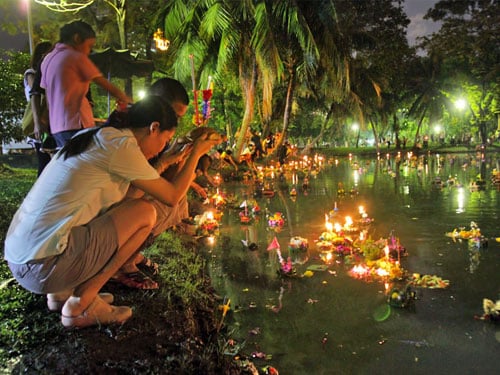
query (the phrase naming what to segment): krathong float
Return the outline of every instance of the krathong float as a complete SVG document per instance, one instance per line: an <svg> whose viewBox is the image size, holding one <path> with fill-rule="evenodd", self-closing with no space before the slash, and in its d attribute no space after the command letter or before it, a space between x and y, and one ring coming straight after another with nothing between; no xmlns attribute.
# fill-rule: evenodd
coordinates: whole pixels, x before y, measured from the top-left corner
<svg viewBox="0 0 500 375"><path fill-rule="evenodd" d="M414 272L410 280L411 284L415 286L420 287L432 289L441 288L447 288L450 284L449 280L445 280L438 276L434 275L422 275Z"/></svg>
<svg viewBox="0 0 500 375"><path fill-rule="evenodd" d="M477 245L478 248L487 246L487 238L482 235L480 229L476 223L473 220L470 225L470 229L466 231L465 227L460 227L459 229L455 228L452 232L446 232L445 235L453 239L454 241L459 240L467 240L472 241L471 245Z"/></svg>
<svg viewBox="0 0 500 375"><path fill-rule="evenodd" d="M350 275L355 278L360 279L367 281L378 279L387 281L388 280L403 280L405 272L400 266L398 262L388 262L384 260L379 260L370 262L362 263L355 265L349 272Z"/></svg>
<svg viewBox="0 0 500 375"><path fill-rule="evenodd" d="M360 218L356 221L358 225L363 226L367 226L371 224L374 220L373 218L368 217L368 215L366 212L364 207L363 206L359 206L358 210L360 215Z"/></svg>
<svg viewBox="0 0 500 375"><path fill-rule="evenodd" d="M275 250L277 254L280 266L277 272L279 276L284 277L297 277L297 271L293 266L292 261L290 256L286 259L284 259L281 253L280 245L275 235L273 239L267 249L268 251Z"/></svg>
<svg viewBox="0 0 500 375"><path fill-rule="evenodd" d="M253 219L249 212L248 205L247 201L246 200L241 203L240 208L244 208L242 209L244 210L240 211L239 216L240 221L242 224L246 224L250 223Z"/></svg>
<svg viewBox="0 0 500 375"><path fill-rule="evenodd" d="M400 244L400 242L399 237L394 236L394 231L392 231L387 244L389 252L389 257L394 260L400 261L401 256L406 256L408 255L405 247Z"/></svg>
<svg viewBox="0 0 500 375"><path fill-rule="evenodd" d="M309 258L308 250L309 246L308 239L297 236L295 236L290 239L288 246L290 256L293 264L303 264L307 262Z"/></svg>
<svg viewBox="0 0 500 375"><path fill-rule="evenodd" d="M262 195L269 198L274 197L275 193L275 192L271 184L269 183L265 183L262 189Z"/></svg>
<svg viewBox="0 0 500 375"><path fill-rule="evenodd" d="M203 237L208 236L219 235L219 224L217 220L216 220L212 211L208 211L200 215L195 216L194 220L197 226L196 233L197 236L201 236Z"/></svg>
<svg viewBox="0 0 500 375"><path fill-rule="evenodd" d="M488 320L496 323L500 322L500 299L495 302L492 300L484 298L483 301L483 308L484 312L483 315L474 317L477 319L484 320Z"/></svg>
<svg viewBox="0 0 500 375"><path fill-rule="evenodd" d="M343 196L345 195L345 191L344 186L342 182L339 182L337 188L337 195L339 196Z"/></svg>
<svg viewBox="0 0 500 375"><path fill-rule="evenodd" d="M281 212L276 212L273 214L268 216L268 226L272 228L282 228L285 222L284 218Z"/></svg>
<svg viewBox="0 0 500 375"><path fill-rule="evenodd" d="M226 203L226 199L224 195L219 190L219 188L217 188L215 193L209 198L209 203L218 208L224 206Z"/></svg>
<svg viewBox="0 0 500 375"><path fill-rule="evenodd" d="M309 245L308 240L305 238L297 236L295 236L290 239L289 244L289 250L292 251L303 252L307 252Z"/></svg>
<svg viewBox="0 0 500 375"><path fill-rule="evenodd" d="M414 302L416 299L416 292L412 288L410 284L405 287L400 289L396 287L392 288L389 292L387 296L387 301L389 305L393 307L404 308L408 307L414 304Z"/></svg>

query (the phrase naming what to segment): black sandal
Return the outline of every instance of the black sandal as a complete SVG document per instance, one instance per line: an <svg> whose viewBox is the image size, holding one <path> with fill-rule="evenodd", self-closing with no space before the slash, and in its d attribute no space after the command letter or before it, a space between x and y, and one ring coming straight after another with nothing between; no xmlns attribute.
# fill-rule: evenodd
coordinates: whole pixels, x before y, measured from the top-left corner
<svg viewBox="0 0 500 375"><path fill-rule="evenodd" d="M153 276L158 275L159 273L159 264L155 262L153 262L150 258L144 257L142 261L140 263L136 264L137 267L143 271Z"/></svg>

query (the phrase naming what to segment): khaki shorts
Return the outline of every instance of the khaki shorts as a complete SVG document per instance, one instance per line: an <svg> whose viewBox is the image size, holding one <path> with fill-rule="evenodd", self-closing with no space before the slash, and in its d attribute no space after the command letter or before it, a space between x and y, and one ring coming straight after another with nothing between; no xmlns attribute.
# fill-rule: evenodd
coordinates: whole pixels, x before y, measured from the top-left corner
<svg viewBox="0 0 500 375"><path fill-rule="evenodd" d="M84 225L72 228L69 235L67 248L62 254L18 265L9 262L9 267L19 284L29 291L41 294L56 293L75 288L95 275L105 266L118 249L118 239L115 226L110 216L105 214Z"/></svg>

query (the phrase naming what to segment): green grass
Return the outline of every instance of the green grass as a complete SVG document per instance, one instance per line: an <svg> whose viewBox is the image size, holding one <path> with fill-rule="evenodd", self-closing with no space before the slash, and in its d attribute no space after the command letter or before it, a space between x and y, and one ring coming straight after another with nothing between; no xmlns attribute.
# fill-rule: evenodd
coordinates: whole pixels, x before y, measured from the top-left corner
<svg viewBox="0 0 500 375"><path fill-rule="evenodd" d="M48 313L45 296L36 295L25 290L14 280L5 261L0 262L0 368L11 368L13 372L52 373L62 364L70 374L72 366L81 373L92 373L103 370L111 363L123 373L133 373L138 369L136 355L151 372L155 368L173 372L185 369L179 373L193 373L194 369L204 368L206 373L224 373L226 366L234 366L227 356L223 356L219 343L224 341L223 334L213 335L218 319L218 304L208 277L205 273L206 263L193 242L181 241L177 234L165 232L144 253L160 264L160 275L155 278L161 286L159 290L147 291L129 289L119 285L108 284L105 289L113 293L118 303L124 303L134 307L134 317L122 327L114 328L97 327L79 331L65 330L61 324L59 314ZM36 179L36 171L29 169L14 169L0 164L0 201L2 209L0 213L0 236L3 245L8 227L15 212ZM122 337L110 347L109 337ZM155 354L161 349L163 356ZM203 341L208 345L198 345ZM105 359L100 358L105 352Z"/></svg>

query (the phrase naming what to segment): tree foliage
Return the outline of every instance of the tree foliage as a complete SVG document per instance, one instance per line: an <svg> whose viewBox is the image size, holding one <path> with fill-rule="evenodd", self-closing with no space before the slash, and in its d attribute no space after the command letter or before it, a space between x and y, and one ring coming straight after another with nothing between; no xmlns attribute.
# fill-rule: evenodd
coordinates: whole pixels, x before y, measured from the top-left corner
<svg viewBox="0 0 500 375"><path fill-rule="evenodd" d="M19 140L23 138L20 123L27 103L24 92L23 77L24 72L29 65L29 55L24 53L16 53L12 51L0 51L0 142L8 142L12 140Z"/></svg>

